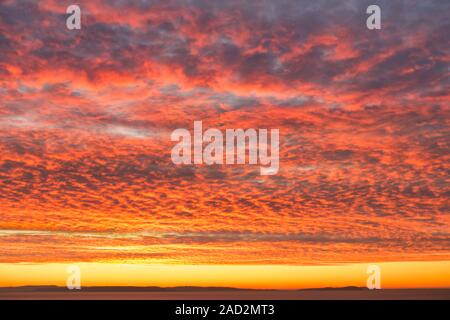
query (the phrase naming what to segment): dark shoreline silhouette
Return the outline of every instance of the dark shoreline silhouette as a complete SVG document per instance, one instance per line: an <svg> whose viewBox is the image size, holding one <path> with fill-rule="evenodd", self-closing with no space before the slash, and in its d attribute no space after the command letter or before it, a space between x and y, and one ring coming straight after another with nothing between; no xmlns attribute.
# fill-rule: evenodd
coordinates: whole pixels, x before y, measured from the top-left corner
<svg viewBox="0 0 450 320"><path fill-rule="evenodd" d="M317 288L295 289L290 290L282 289L252 289L228 287L209 287L187 286L168 287L148 286L89 286L85 287L82 287L82 291L95 292L200 292L219 291L223 292L230 291L271 291L275 292L280 291L293 291L291 292L299 291L342 290L370 290L364 287L349 286L347 287L331 287ZM62 292L69 291L66 287L50 285L37 285L34 286L0 287L0 292Z"/></svg>
<svg viewBox="0 0 450 320"><path fill-rule="evenodd" d="M225 287L194 287L190 286L180 287L163 287L105 286L83 287L79 290L69 290L65 287L55 286L24 286L20 287L0 287L0 300L181 300L302 300L450 300L450 288L432 289L389 289L371 290L361 287L316 288L292 290L248 289Z"/></svg>

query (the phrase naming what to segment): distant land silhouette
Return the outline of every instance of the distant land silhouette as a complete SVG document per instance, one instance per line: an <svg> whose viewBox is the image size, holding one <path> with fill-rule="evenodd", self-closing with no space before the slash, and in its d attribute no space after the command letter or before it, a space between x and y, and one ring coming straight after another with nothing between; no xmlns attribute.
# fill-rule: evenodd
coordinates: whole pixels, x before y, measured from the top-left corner
<svg viewBox="0 0 450 320"><path fill-rule="evenodd" d="M364 287L349 286L345 287L334 287L312 288L288 290L272 289L252 289L228 287L210 287L188 286L167 287L151 286L89 286L81 288L82 291L97 292L193 292L216 291L299 291L332 290L369 290ZM66 287L50 285L38 285L36 286L0 287L0 292L53 292L70 291Z"/></svg>

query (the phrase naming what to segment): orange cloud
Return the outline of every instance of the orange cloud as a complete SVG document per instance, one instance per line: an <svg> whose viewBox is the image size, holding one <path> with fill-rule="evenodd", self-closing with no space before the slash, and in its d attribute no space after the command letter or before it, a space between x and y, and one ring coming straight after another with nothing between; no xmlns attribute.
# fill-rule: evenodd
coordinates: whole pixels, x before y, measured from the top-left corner
<svg viewBox="0 0 450 320"><path fill-rule="evenodd" d="M270 8L252 2L198 3L192 5L160 2L147 6L116 1L80 1L85 17L82 31L66 31L60 1L40 1L38 5L9 0L0 4L0 263L89 261L94 262L133 262L183 264L325 265L377 261L430 261L450 259L450 221L448 213L449 125L448 83L445 12L437 2L412 14L394 15L405 24L414 26L419 13L433 20L412 30L394 28L392 17L386 17L386 32L378 34L362 29L359 15L345 5L340 14L324 7L319 16L316 7L305 4L305 11L295 10L297 2L289 1ZM258 168L243 166L174 166L170 159L170 132L176 128L192 128L194 120L202 120L205 128L280 128L280 174L268 177L258 175ZM393 15L399 8L387 4Z"/></svg>

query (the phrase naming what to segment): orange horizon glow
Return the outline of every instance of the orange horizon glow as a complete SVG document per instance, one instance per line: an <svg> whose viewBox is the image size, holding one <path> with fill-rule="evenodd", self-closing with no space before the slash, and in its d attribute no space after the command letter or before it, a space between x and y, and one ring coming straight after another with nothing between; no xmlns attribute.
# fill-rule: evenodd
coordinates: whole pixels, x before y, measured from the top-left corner
<svg viewBox="0 0 450 320"><path fill-rule="evenodd" d="M270 266L204 265L158 265L107 263L81 263L76 265L80 267L81 273L81 287L100 286L130 286L143 287L148 286L169 287L186 286L209 287L230 287L246 289L270 289L289 290L330 287L345 287L349 286L366 287L367 273L367 267L371 264L350 264L330 266L297 266L275 265ZM450 261L436 261L434 262L405 262L377 263L381 271L381 289L445 288L450 288ZM7 264L1 263L0 272L3 276L0 280L0 287L7 287L51 285L66 287L67 271L68 264L55 263L51 264Z"/></svg>
<svg viewBox="0 0 450 320"><path fill-rule="evenodd" d="M382 288L450 287L450 225L449 202L450 142L450 93L448 89L448 6L442 2L419 2L406 10L388 0L383 6L383 29L369 31L364 24L366 9L363 2L314 4L310 1L145 1L78 1L83 13L82 30L67 30L64 19L66 4L56 0L28 1L0 1L0 286L65 284L65 266L74 262L83 266L83 285L232 286L254 288L297 288L343 286L365 286L367 264L382 265ZM280 129L280 163L277 175L261 176L258 165L175 165L171 160L171 132L182 127L192 132L194 121L202 121L204 129Z"/></svg>

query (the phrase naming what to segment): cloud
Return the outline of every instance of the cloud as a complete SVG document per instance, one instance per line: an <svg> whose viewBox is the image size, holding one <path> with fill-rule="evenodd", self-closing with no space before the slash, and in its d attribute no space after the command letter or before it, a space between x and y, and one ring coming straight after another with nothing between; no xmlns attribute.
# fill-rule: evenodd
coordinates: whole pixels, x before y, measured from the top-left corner
<svg viewBox="0 0 450 320"><path fill-rule="evenodd" d="M83 30L71 32L65 28L65 6L59 1L7 1L0 5L0 262L67 261L71 259L195 263L264 263L313 264L383 260L431 260L449 258L448 221L448 88L447 3L436 1L379 1L383 11L382 31L376 33L365 28L367 1L232 1L79 1L83 14ZM205 128L280 128L280 172L275 176L261 177L256 166L174 166L170 159L170 132L176 128L192 128L194 120L202 120Z"/></svg>

